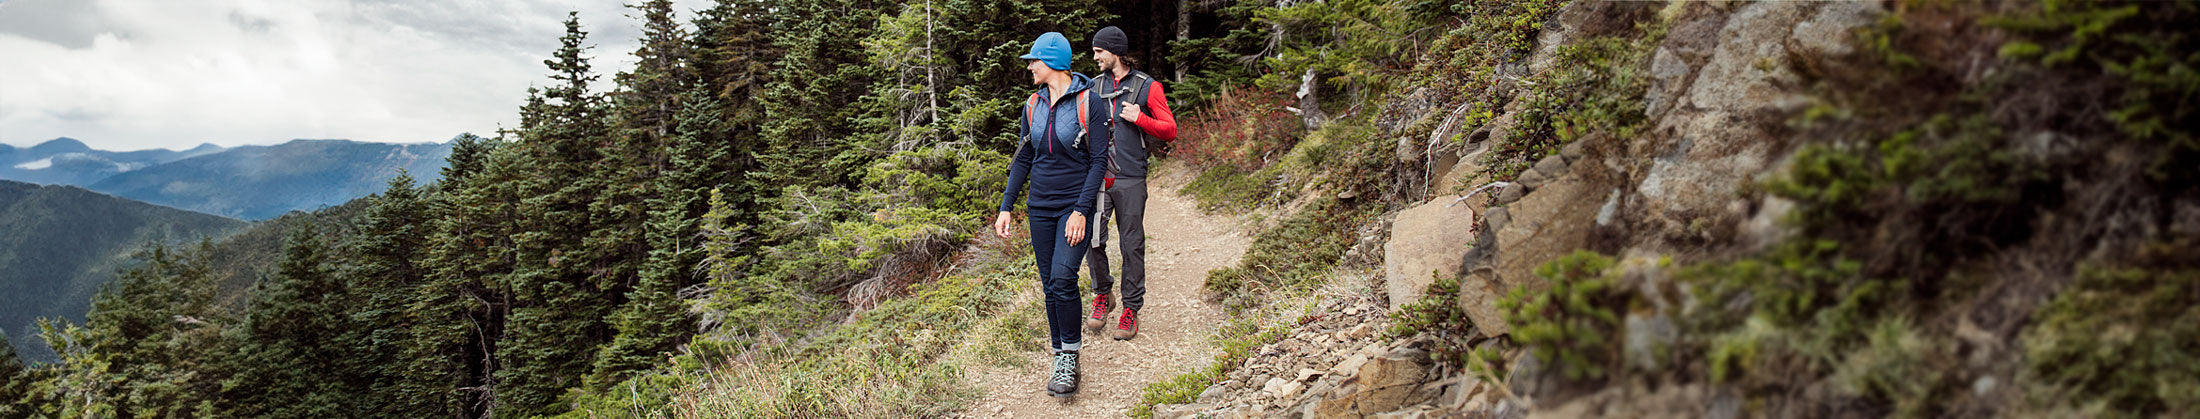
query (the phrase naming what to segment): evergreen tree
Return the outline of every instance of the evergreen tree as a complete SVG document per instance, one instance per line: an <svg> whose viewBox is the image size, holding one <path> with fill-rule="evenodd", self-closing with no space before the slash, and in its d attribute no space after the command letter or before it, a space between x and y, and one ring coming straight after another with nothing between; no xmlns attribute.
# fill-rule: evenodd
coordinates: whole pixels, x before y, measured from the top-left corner
<svg viewBox="0 0 2200 419"><path fill-rule="evenodd" d="M607 284L593 281L596 267L583 243L592 230L590 205L605 187L591 167L601 159L599 149L609 141L603 99L587 90L596 78L583 54L585 38L576 14L569 15L560 48L546 64L552 71L553 84L543 90L543 101L530 100L533 124L522 125L518 145L526 152L524 176L517 186L520 197L514 241L515 267L505 279L512 298L503 334L496 348L499 368L493 374L497 387L494 414L521 416L557 413L553 404L587 372L596 346L609 339L610 331L604 321L612 302L605 299Z"/></svg>
<svg viewBox="0 0 2200 419"><path fill-rule="evenodd" d="M275 275L256 282L242 324L228 331L228 362L237 373L221 384L225 417L330 417L361 416L356 395L340 381L328 378L329 373L342 370L349 363L344 353L329 350L332 338L348 331L350 324L343 284L332 267L332 254L316 229L310 225L296 230L289 239Z"/></svg>
<svg viewBox="0 0 2200 419"><path fill-rule="evenodd" d="M430 202L434 228L428 239L421 266L428 271L408 310L416 321L401 349L405 370L394 392L398 410L415 415L469 418L485 416L495 337L501 334L503 313L509 296L498 287L514 264L511 238L518 199L510 186L518 183L517 157L509 143L465 134L453 140L453 150L440 185L441 197Z"/></svg>
<svg viewBox="0 0 2200 419"><path fill-rule="evenodd" d="M850 183L855 172L882 151L863 149L853 136L857 129L848 123L864 112L861 107L848 105L867 95L881 71L860 45L881 15L895 13L896 2L820 0L797 0L774 4L771 28L776 47L782 52L765 87L762 104L767 116L764 123L762 148L758 152L759 170L749 172L757 184L778 186L844 185Z"/></svg>
<svg viewBox="0 0 2200 419"><path fill-rule="evenodd" d="M707 140L715 122L721 120L718 102L699 88L689 93L691 102L682 107L667 171L653 180L663 195L648 201L650 220L645 229L650 250L641 272L640 282L627 295L628 301L611 320L618 333L599 355L595 369L590 378L591 387L598 390L627 378L629 372L653 367L692 334L693 326L685 314L685 304L677 292L694 281L695 275L691 268L702 260L701 247L697 244L701 218L709 209L708 197L714 175L725 170L713 162L724 162L730 153L726 144Z"/></svg>
<svg viewBox="0 0 2200 419"><path fill-rule="evenodd" d="M30 417L32 405L30 398L32 384L35 379L33 372L21 362L5 333L0 333L0 417Z"/></svg>
<svg viewBox="0 0 2200 419"><path fill-rule="evenodd" d="M751 211L763 191L776 191L778 187L745 175L759 166L755 156L761 148L761 129L765 115L761 100L775 61L783 54L775 45L770 32L772 15L769 6L761 0L719 0L714 6L698 13L691 50L694 71L701 91L690 94L683 111L710 116L697 118L680 118L679 128L685 132L679 140L704 145L702 154L689 153L688 160L698 167L675 162L675 166L703 168L687 170L695 179L689 185L708 185L726 190L728 203L735 211L728 215L731 222L745 224L755 222L755 211ZM707 212L707 204L696 204L691 213Z"/></svg>
<svg viewBox="0 0 2200 419"><path fill-rule="evenodd" d="M408 337L408 327L414 323L408 310L425 272L417 262L421 256L427 229L427 199L409 174L400 172L384 192L369 198L372 202L348 250L351 266L346 278L345 292L351 298L350 322L335 344L346 352L343 371L346 390L354 394L349 398L372 416L391 416L402 412L390 410L398 405L390 396L404 368L393 348L401 347Z"/></svg>
<svg viewBox="0 0 2200 419"><path fill-rule="evenodd" d="M215 288L207 258L212 243L203 241L191 250L177 250L156 243L135 255L139 265L122 273L116 282L106 285L95 297L85 327L42 322L42 336L61 358L58 374L38 386L58 398L58 417L162 417L211 416L216 414L212 401L219 397L219 384L225 377L214 351L220 341L220 327L227 319L215 304Z"/></svg>

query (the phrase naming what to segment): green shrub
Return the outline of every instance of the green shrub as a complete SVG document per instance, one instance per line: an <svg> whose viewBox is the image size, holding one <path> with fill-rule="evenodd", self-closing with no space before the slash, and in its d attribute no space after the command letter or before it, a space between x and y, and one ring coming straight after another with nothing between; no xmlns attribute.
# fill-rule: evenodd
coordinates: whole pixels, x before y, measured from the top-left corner
<svg viewBox="0 0 2200 419"><path fill-rule="evenodd" d="M2107 76L2122 83L2116 89L2121 96L2105 116L2121 134L2160 145L2162 152L2152 154L2149 175L2158 183L2188 190L2200 182L2200 174L2190 169L2200 163L2200 115L2200 57L2200 39L2191 35L2191 22L2200 12L2200 4L2189 2L2154 2L2079 0L2049 0L2038 3L2039 8L1985 19L1987 25L2004 29L2017 35L2001 47L2002 56L2020 59L2035 59L2044 67L2080 73L2087 77Z"/></svg>
<svg viewBox="0 0 2200 419"><path fill-rule="evenodd" d="M1648 89L1647 65L1650 51L1662 37L1662 30L1657 30L1640 39L1612 37L1592 39L1559 47L1550 71L1532 76L1519 100L1523 106L1514 116L1514 127L1507 138L1492 138L1492 151L1483 157L1494 178L1510 179L1544 157L1555 154L1567 143L1593 132L1602 132L1622 138L1632 138L1636 128L1647 121L1642 100Z"/></svg>
<svg viewBox="0 0 2200 419"><path fill-rule="evenodd" d="M1434 339L1432 350L1438 361L1454 365L1472 365L1472 347L1468 342L1481 335L1458 301L1460 290L1460 280L1458 276L1433 275L1433 279L1422 298L1391 314L1393 325L1386 333L1392 339L1423 335Z"/></svg>
<svg viewBox="0 0 2200 419"><path fill-rule="evenodd" d="M1500 303L1515 340L1533 351L1538 358L1558 367L1569 380L1600 379L1619 361L1620 314L1630 305L1629 298L1614 285L1620 271L1612 269L1613 261L1608 257L1591 251L1581 250L1545 264L1534 271L1550 283L1544 291L1533 291L1526 287L1515 288Z"/></svg>
<svg viewBox="0 0 2200 419"><path fill-rule="evenodd" d="M2036 324L2022 334L2028 370L2025 378L2036 383L2035 402L2048 405L2101 403L2117 417L2187 417L2200 413L2200 391L2189 385L2194 377L2200 377L2200 351L2192 346L2200 340L2200 271L2190 260L2192 246L2186 243L2181 257L2162 250L2179 247L2159 245L2149 251L2164 257L2185 258L2170 266L2090 264L2081 268L2077 279L2035 316Z"/></svg>
<svg viewBox="0 0 2200 419"><path fill-rule="evenodd" d="M1895 417L1926 417L1937 416L1932 410L1939 401L1947 396L1943 383L1947 375L1937 368L1935 362L1940 361L1949 343L1920 333L1909 320L1893 317L1881 321L1869 329L1862 348L1847 355L1834 372L1833 380L1846 392L1891 402Z"/></svg>

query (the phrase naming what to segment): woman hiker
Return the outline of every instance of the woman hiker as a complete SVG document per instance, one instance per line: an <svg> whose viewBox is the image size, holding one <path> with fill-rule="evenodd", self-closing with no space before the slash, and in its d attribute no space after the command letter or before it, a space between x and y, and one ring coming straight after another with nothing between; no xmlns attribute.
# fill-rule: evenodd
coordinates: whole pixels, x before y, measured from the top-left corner
<svg viewBox="0 0 2200 419"><path fill-rule="evenodd" d="M993 226L999 236L1007 238L1014 225L1011 213L1019 194L1029 181L1030 192L1027 204L1030 238L1045 297L1045 308L1055 357L1047 391L1055 397L1067 397L1077 392L1079 379L1078 358L1081 345L1080 310L1082 303L1077 274L1090 242L1085 241L1100 189L1110 143L1109 116L1102 112L1106 106L1092 106L1103 102L1087 76L1069 71L1072 60L1070 43L1061 33L1051 32L1041 35L1022 57L1032 75L1032 82L1040 87L1026 102L1019 129L1020 144L1009 170L1007 184ZM1099 124L1088 129L1087 123Z"/></svg>

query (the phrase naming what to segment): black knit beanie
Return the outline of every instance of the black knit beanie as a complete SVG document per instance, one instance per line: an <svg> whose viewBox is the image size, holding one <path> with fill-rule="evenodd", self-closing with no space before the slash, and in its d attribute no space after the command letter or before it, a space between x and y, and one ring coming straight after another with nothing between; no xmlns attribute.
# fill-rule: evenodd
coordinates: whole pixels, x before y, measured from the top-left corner
<svg viewBox="0 0 2200 419"><path fill-rule="evenodd" d="M1120 29L1114 26L1110 26L1101 29L1095 34L1092 41L1094 47L1101 48L1118 55L1122 55L1130 52L1129 44L1125 33Z"/></svg>

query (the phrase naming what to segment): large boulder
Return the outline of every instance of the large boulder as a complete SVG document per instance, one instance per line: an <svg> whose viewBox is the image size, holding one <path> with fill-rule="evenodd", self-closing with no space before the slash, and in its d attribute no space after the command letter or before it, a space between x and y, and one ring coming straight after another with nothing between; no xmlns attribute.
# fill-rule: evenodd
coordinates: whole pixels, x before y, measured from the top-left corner
<svg viewBox="0 0 2200 419"><path fill-rule="evenodd" d="M1389 297L1390 309L1394 311L1419 300L1435 276L1449 276L1458 274L1458 268L1475 234L1474 214L1465 203L1453 205L1458 196L1445 195L1399 213L1394 222L1391 236L1385 247L1385 287Z"/></svg>
<svg viewBox="0 0 2200 419"><path fill-rule="evenodd" d="M1459 301L1468 316L1486 337L1510 333L1497 302L1515 288L1543 289L1548 284L1533 273L1535 267L1586 246L1595 227L1596 210L1609 194L1607 188L1597 186L1571 171L1548 181L1531 193L1505 208L1508 220L1494 233L1496 251L1492 260L1480 267L1472 268L1462 279Z"/></svg>

